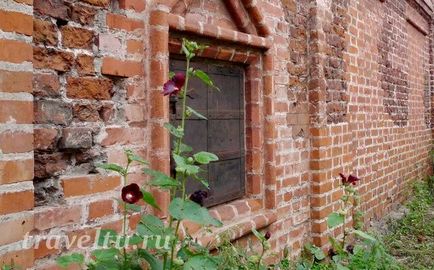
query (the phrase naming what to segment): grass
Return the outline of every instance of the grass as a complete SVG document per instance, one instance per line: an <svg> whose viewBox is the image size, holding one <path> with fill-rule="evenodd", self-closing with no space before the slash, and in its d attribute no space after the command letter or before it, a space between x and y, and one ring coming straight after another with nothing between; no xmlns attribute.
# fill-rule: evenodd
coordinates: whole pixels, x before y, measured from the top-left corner
<svg viewBox="0 0 434 270"><path fill-rule="evenodd" d="M413 195L406 205L408 212L403 218L390 224L390 232L384 236L384 241L390 253L400 261L404 267L404 269L425 270L429 269L434 270L434 176L426 181L422 181L414 183L414 191Z"/></svg>

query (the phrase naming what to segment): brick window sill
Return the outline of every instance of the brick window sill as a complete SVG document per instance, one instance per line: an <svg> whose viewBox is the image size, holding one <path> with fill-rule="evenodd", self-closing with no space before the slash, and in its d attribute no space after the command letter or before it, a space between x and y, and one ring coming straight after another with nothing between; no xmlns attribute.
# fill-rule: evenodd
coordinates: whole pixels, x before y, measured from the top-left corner
<svg viewBox="0 0 434 270"><path fill-rule="evenodd" d="M261 200L251 199L241 199L236 201L214 207L210 209L210 214L223 222L223 226L219 228L211 228L211 230L204 230L198 225L187 221L182 223L181 228L181 234L184 235L187 233L198 240L203 245L213 249L218 245L220 240L219 235L225 234L229 239L231 241L238 239L252 232L252 229L262 229L274 223L277 219L275 211L268 209L263 209Z"/></svg>

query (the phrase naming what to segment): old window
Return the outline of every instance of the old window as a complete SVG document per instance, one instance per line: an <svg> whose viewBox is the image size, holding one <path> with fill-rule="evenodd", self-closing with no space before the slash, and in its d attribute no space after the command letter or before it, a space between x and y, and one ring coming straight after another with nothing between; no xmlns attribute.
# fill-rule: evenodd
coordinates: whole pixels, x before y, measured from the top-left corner
<svg viewBox="0 0 434 270"><path fill-rule="evenodd" d="M244 131L244 95L243 68L239 66L222 62L209 61L200 58L192 63L192 67L206 71L221 90L220 92L207 87L197 79L191 79L189 86L190 92L188 93L189 105L207 118L207 121L193 116L186 122L186 133L185 143L193 147L194 151L206 151L213 152L219 157L219 161L203 167L206 171L203 176L208 180L210 185L209 196L205 202L205 206L211 206L229 201L243 196L245 191L245 164L244 150L245 146ZM170 110L170 121L176 126L181 118L181 102L172 96ZM175 57L171 57L170 66L170 71L183 71L186 64L184 60L180 60ZM190 193L199 189L206 189L197 180L189 179L186 190Z"/></svg>

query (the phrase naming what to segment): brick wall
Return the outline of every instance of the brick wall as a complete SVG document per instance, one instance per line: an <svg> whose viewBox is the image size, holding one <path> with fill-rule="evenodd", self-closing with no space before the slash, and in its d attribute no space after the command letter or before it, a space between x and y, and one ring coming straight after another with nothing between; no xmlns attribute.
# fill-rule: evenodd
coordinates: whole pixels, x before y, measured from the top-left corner
<svg viewBox="0 0 434 270"><path fill-rule="evenodd" d="M168 119L168 100L160 95L162 85L167 79L169 53L179 53L179 37L186 36L208 42L210 46L201 56L243 64L246 68L246 99L247 193L244 198L212 209L212 213L226 222L224 229L236 229L231 238L244 242L251 238L251 227L271 229L273 249L281 250L288 245L297 254L304 242L311 239L320 246L327 241L326 217L337 205L340 172L357 174L362 180L359 190L363 196L363 210L367 211L366 221L380 217L403 198L407 183L430 173L428 152L431 148L432 92L432 57L431 2L416 0L385 1L373 0L270 0L266 1L234 0L147 1L143 0L5 0L0 3L0 178L0 231L9 232L0 238L0 264L14 262L27 267L33 265L38 269L55 269L54 258L66 250L66 242L62 242L62 250L48 250L41 245L22 249L23 235L30 231L43 239L52 234L59 234L71 239L79 235L94 237L97 227L121 229L121 219L116 200L121 184L120 178L99 171L94 165L101 161L124 162L123 148L130 148L149 160L154 168L169 172L169 139L162 126ZM131 181L145 183L147 179L134 168ZM167 194L155 192L161 205L168 205ZM137 220L134 216L126 226L133 227ZM184 229L194 229L186 224Z"/></svg>

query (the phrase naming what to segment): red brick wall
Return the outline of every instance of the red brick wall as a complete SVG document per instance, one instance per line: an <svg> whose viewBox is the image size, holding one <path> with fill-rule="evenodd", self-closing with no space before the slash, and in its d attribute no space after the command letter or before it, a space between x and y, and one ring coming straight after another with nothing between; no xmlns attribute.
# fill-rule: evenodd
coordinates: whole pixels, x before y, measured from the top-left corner
<svg viewBox="0 0 434 270"><path fill-rule="evenodd" d="M312 239L318 245L326 244L326 217L336 206L340 172L357 174L362 180L360 188L367 220L380 217L396 203L402 201L406 183L430 173L428 153L431 147L432 92L431 9L421 1L337 0L271 0L267 1L231 0L146 1L142 0L6 0L0 3L0 148L3 153L0 157L0 230L8 233L0 238L0 264L13 261L24 266L36 265L36 269L54 269L54 259L61 251L38 247L22 250L23 235L30 231L43 238L54 233L70 238L85 234L93 237L98 226L121 229L121 216L113 197L118 196L121 180L96 169L95 164L102 161L125 162L122 154L123 148L130 148L150 160L153 167L167 172L169 168L168 137L161 124L168 120L168 100L160 95L162 85L167 79L168 55L179 51L179 36L187 36L210 42L211 47L203 53L204 57L246 64L246 97L247 193L244 199L213 208L212 213L225 221L225 229L233 229L232 238L247 241L252 226L272 230L272 245L277 251L288 245L297 254L304 242ZM144 184L147 180L136 170L130 180ZM167 195L155 192L161 205L168 205ZM198 229L186 223L183 229ZM137 218L126 225L132 228Z"/></svg>

